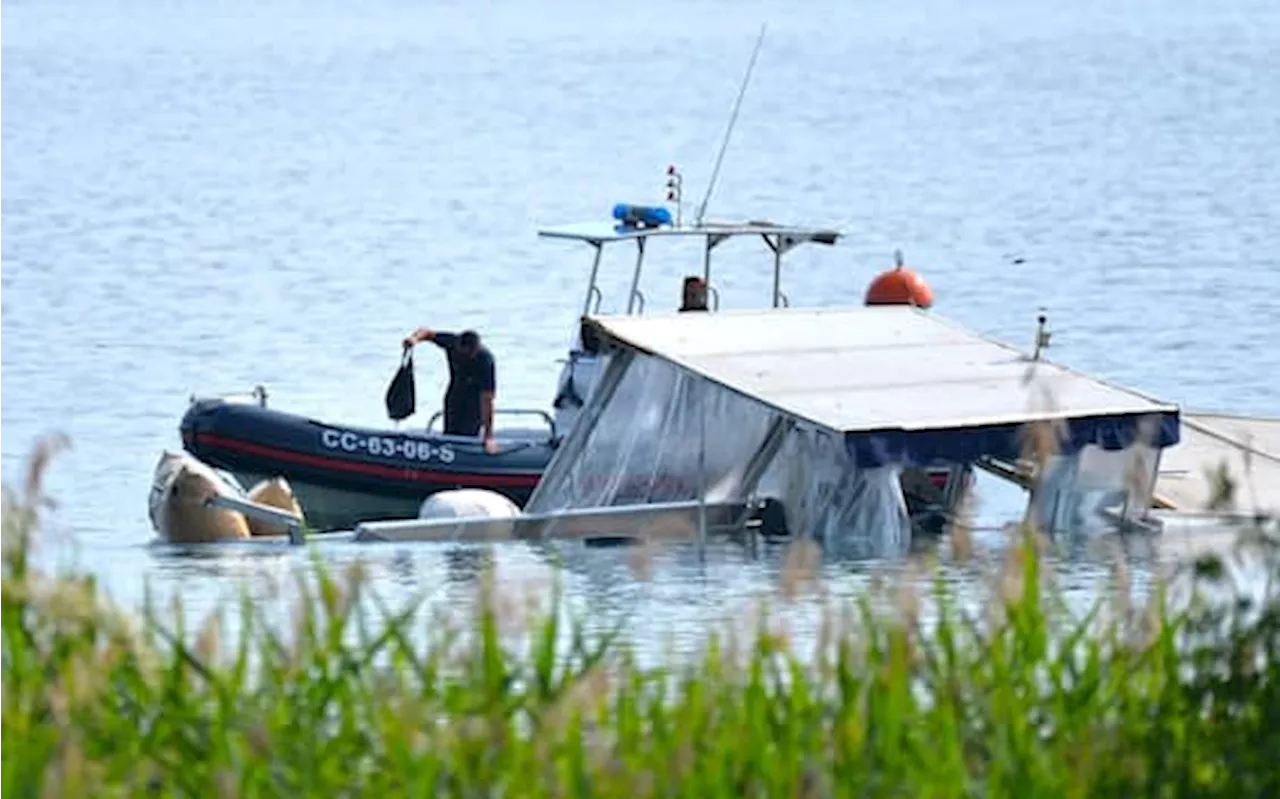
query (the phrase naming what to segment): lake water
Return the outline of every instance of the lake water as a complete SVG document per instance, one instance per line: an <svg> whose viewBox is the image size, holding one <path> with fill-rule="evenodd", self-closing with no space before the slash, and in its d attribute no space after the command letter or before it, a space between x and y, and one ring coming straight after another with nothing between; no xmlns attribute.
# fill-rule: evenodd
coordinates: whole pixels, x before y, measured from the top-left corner
<svg viewBox="0 0 1280 799"><path fill-rule="evenodd" d="M1038 307L1048 308L1056 360L1197 408L1280 414L1280 5L1273 0L969 0L744 2L655 0L634 7L524 0L437 2L10 0L3 9L3 472L14 481L36 435L60 429L74 442L50 474L58 528L73 535L75 557L124 602L139 602L146 584L201 611L242 585L254 590L300 563L300 554L278 547L224 547L197 557L150 545L145 496L159 452L178 446L176 426L190 394L243 391L264 383L275 406L349 423L383 424L383 391L398 362L400 337L417 325L479 328L497 356L502 406L547 407L580 304L589 261L587 248L537 239L537 227L604 218L615 201L660 202L668 162L685 170L687 212L699 202L760 23L770 26L708 215L839 226L850 235L840 246L793 253L784 282L794 304L853 304L898 247L933 286L939 312L996 338L1030 343ZM728 608L776 583L781 557L719 549L703 560L684 550L659 555L650 580L635 580L622 550L578 552L566 577L569 593L591 610L629 610L639 641L692 643ZM328 545L332 562L368 559L385 595L427 589L445 601L467 602L476 558L455 547ZM745 244L717 256L724 305L767 295L766 254ZM698 253L658 248L645 287L650 307L678 303L679 281ZM1108 565L1079 547L1055 553L1058 576L1083 599L1097 589ZM860 560L825 563L827 587L837 595L860 591L873 572L901 573L905 564ZM548 575L541 549L510 545L494 555L509 580ZM996 526L1019 513L1018 495L988 483L982 521ZM444 391L444 363L419 358L419 393L427 405ZM1139 583L1159 554L1130 564ZM972 589L976 579L960 568L953 582ZM1002 536L978 535L998 554Z"/></svg>

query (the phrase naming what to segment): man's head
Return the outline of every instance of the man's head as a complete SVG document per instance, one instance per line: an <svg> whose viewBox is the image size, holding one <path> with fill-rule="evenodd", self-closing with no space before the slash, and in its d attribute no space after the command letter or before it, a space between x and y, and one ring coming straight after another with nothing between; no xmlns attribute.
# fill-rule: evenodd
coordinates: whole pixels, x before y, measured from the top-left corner
<svg viewBox="0 0 1280 799"><path fill-rule="evenodd" d="M705 282L701 277L691 276L685 279L683 285L681 310L707 310L707 287Z"/></svg>
<svg viewBox="0 0 1280 799"><path fill-rule="evenodd" d="M466 330L460 335L458 347L461 353L469 357L474 357L480 351L480 339L477 333L472 330Z"/></svg>

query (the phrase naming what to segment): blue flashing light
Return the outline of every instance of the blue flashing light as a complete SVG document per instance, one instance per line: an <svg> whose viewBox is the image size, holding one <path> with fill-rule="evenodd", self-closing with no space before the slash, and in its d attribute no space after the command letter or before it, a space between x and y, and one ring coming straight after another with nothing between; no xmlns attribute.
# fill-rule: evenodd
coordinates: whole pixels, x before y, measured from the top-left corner
<svg viewBox="0 0 1280 799"><path fill-rule="evenodd" d="M673 221L672 216L669 210L660 206L645 206L622 203L617 203L613 209L613 218L621 222L623 226L631 228L640 227L658 227L664 225L671 225Z"/></svg>

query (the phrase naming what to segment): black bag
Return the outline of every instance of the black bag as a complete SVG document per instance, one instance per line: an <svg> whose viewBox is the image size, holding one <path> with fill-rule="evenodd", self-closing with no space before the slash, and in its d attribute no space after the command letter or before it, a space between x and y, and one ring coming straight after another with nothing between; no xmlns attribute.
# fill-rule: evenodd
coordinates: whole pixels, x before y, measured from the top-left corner
<svg viewBox="0 0 1280 799"><path fill-rule="evenodd" d="M416 409L416 401L414 377L411 348L405 348L401 363L386 391L385 400L386 407L389 418L394 421L400 421L412 415Z"/></svg>

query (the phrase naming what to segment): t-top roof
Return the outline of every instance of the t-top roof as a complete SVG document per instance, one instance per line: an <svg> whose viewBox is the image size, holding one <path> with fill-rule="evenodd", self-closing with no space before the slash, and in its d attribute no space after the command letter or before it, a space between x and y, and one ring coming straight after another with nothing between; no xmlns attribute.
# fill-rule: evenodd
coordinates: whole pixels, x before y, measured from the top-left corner
<svg viewBox="0 0 1280 799"><path fill-rule="evenodd" d="M1125 448L1139 436L1139 423L1154 416L1160 422L1149 440L1153 446L1166 447L1178 441L1178 408L1044 360L1034 361L1018 350L969 331L930 312L906 306L877 306L841 309L782 309L661 315L594 317L588 321L610 341L660 358L789 414L845 435L850 450L863 466L890 462L971 461L983 455L1013 460L1020 453L1020 427L1044 418L1068 422L1064 449L1071 450L1092 442L1109 449ZM1033 367L1037 380L1027 380Z"/></svg>
<svg viewBox="0 0 1280 799"><path fill-rule="evenodd" d="M653 237L662 237L779 235L797 242L812 242L832 245L843 234L838 230L818 228L808 228L762 222L732 223L707 223L696 225L649 227L630 227L607 221L595 221L558 226L539 230L538 235L543 237L575 240L596 244Z"/></svg>

